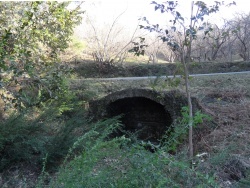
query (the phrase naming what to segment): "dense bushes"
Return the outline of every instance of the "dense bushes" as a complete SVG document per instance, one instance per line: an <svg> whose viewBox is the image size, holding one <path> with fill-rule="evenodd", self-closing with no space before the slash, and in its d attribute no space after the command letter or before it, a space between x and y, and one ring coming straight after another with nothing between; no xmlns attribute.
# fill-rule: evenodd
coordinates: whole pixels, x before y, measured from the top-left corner
<svg viewBox="0 0 250 188"><path fill-rule="evenodd" d="M1 124L0 129L1 127L0 136L0 171L12 164L25 161L29 161L35 165L38 163L41 158L35 156L43 156L46 151L44 146L46 145L47 139L46 134L46 130L43 124L38 122L31 122L26 120L28 119L21 115L17 115L12 117L5 123Z"/></svg>
<svg viewBox="0 0 250 188"><path fill-rule="evenodd" d="M47 103L48 106L43 108L37 108L33 107L28 110L18 114L13 114L5 121L0 124L0 172L12 165L17 165L21 162L25 163L28 165L33 165L41 170L43 163L46 157L46 170L50 171L56 169L62 162L69 153L69 149L71 148L71 153L75 154L81 152L86 146L86 144L93 144L96 138L94 140L86 139L88 141L79 143L83 135L89 134L90 131L98 133L100 139L108 138L106 136L115 129L119 123L117 118L110 119L96 123L91 123L86 116L84 110L80 104L74 102L74 99L67 101L67 97L59 103L56 99L52 104ZM109 130L105 127L108 125L112 125ZM64 104L65 100L69 103ZM73 145L74 147L72 152Z"/></svg>
<svg viewBox="0 0 250 188"><path fill-rule="evenodd" d="M59 53L63 51L67 48L73 33L73 28L81 22L81 15L80 4L75 3L75 8L68 9L69 2L37 2L0 2L1 17L0 20L1 25L0 30L0 96L5 103L5 107L13 106L21 108L40 105L42 103L51 99L58 99L65 90L63 82L67 74L71 70L62 66L58 65L59 59Z"/></svg>
<svg viewBox="0 0 250 188"><path fill-rule="evenodd" d="M56 167L67 153L69 149L77 139L78 137L74 131L80 126L82 130L90 128L89 127L86 119L82 118L83 112L82 110L76 111L71 110L69 113L75 117L73 118L68 118L68 115L60 115L61 110L61 106L55 106L57 107L50 106L50 109L41 110L43 109L32 108L27 111L17 115L13 115L7 120L0 124L0 171L13 165L23 162L29 165L35 165L38 169L41 168L42 162L45 156L47 157L48 168Z"/></svg>
<svg viewBox="0 0 250 188"><path fill-rule="evenodd" d="M87 132L82 136L80 136L73 146L73 150L77 145L83 145L83 149L73 160L68 163L65 163L60 169L56 179L52 179L49 187L59 187L63 185L66 187L147 187L216 187L217 185L213 177L213 174L204 174L196 169L190 168L190 161L186 159L185 154L180 153L176 156L170 154L167 152L174 149L170 145L174 143L178 139L182 139L183 135L186 134L188 129L182 124L187 120L179 120L179 130L182 126L182 132L175 131L169 138L170 142L162 143L165 147L158 147L151 144L140 141L133 135L125 134L128 136L116 137L111 139L109 136L112 132L121 127L117 117L95 124L94 128ZM202 116L199 114L196 115L197 122L201 121ZM148 150L152 147L155 149L153 153ZM44 186L41 182L40 187ZM183 114L187 113L183 110Z"/></svg>
<svg viewBox="0 0 250 188"><path fill-rule="evenodd" d="M131 140L124 137L122 137L109 140L96 141L94 145L89 146L77 157L68 164L60 169L57 179L51 182L50 187L59 187L63 185L66 187L140 187L217 187L213 177L190 168L190 163L182 159L177 159L164 151L165 150L160 149L153 153L147 150L140 142L136 143L131 143Z"/></svg>
<svg viewBox="0 0 250 188"><path fill-rule="evenodd" d="M221 168L221 164L214 167L205 167L206 164L197 159L196 165L190 167L190 162L186 157L186 151L180 151L176 148L181 145L187 134L187 126L185 129L187 110L183 109L183 118L176 122L172 132L167 134L168 137L163 139L161 143L163 147L157 146L137 140L135 135L127 134L126 136L111 138L110 134L116 130L122 128L118 117L117 117L94 123L89 122L79 104L75 103L74 98L67 101L67 105L62 105L57 101L46 108L30 108L30 110L18 115L14 115L3 123L1 124L0 139L0 170L3 171L12 166L17 166L21 163L33 168L42 173L37 187L60 187L64 184L64 187L218 187L216 178L217 178L215 170ZM198 113L195 116L196 123L199 123L204 116ZM168 151L175 151L175 155L169 154ZM147 149L154 147L153 153ZM221 159L223 163L227 160L223 157ZM216 158L211 156L211 160ZM55 177L53 172L57 172ZM245 183L250 183L247 179Z"/></svg>

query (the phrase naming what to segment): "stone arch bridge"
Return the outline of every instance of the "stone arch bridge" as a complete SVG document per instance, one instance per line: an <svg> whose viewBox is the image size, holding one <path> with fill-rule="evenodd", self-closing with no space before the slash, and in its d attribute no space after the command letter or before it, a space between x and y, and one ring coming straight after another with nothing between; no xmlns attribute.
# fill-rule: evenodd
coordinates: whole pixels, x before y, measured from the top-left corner
<svg viewBox="0 0 250 188"><path fill-rule="evenodd" d="M122 114L121 120L124 125L125 129L133 132L137 132L138 138L144 140L148 140L155 143L161 138L164 133L177 118L181 116L181 111L182 107L187 106L187 99L184 93L177 90L168 91L160 92L154 90L148 89L126 89L108 95L98 100L91 101L89 111L95 120L117 116ZM196 98L192 98L193 105L195 110L200 109L200 106Z"/></svg>

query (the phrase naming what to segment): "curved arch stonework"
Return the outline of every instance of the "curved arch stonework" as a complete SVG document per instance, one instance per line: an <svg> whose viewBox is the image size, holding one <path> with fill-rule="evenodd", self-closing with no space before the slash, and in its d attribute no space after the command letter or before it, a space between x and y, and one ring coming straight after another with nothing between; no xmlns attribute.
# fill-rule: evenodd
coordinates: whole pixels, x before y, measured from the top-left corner
<svg viewBox="0 0 250 188"><path fill-rule="evenodd" d="M90 102L89 106L89 110L90 114L94 116L95 119L105 118L108 114L107 113L107 106L111 103L122 99L129 98L142 97L148 99L149 99L164 106L165 110L169 112L174 120L176 118L181 115L181 108L188 105L187 100L185 94L177 90L168 91L160 92L154 90L148 89L126 89L116 92L112 93L100 99L96 100ZM194 110L196 110L200 108L198 102L196 98L192 98L192 101L194 106Z"/></svg>
<svg viewBox="0 0 250 188"><path fill-rule="evenodd" d="M144 140L149 140L153 142L160 138L163 133L167 130L175 119L181 116L181 111L182 107L187 106L187 99L184 93L177 90L168 91L160 92L154 90L148 89L125 89L108 95L98 100L91 101L89 105L90 106L89 111L94 118L96 120L104 118L109 118L118 115L123 114L121 120L125 125L125 129L135 132L143 128L143 134L140 134L139 137ZM199 107L198 101L194 98L192 98L193 106L194 110L198 109Z"/></svg>

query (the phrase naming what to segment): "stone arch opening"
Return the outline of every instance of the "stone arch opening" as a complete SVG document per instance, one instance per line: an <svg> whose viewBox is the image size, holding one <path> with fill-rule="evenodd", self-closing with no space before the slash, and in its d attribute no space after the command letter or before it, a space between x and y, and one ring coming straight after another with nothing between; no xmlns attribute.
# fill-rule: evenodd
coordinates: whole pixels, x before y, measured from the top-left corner
<svg viewBox="0 0 250 188"><path fill-rule="evenodd" d="M89 115L93 121L100 120L104 118L108 118L122 114L123 113L122 122L125 126L125 129L135 132L139 131L137 137L142 140L148 140L152 142L157 144L159 139L161 138L164 133L177 118L181 117L181 111L182 107L187 106L187 99L184 93L177 90L159 92L154 90L141 88L141 89L130 88L124 90L118 91L110 94L100 99L96 100L90 101L89 106ZM192 97L193 107L194 112L197 110L202 109L197 99Z"/></svg>
<svg viewBox="0 0 250 188"><path fill-rule="evenodd" d="M163 105L156 102L148 98L142 97L129 97L125 98L119 99L108 104L106 108L107 117L111 117L123 114L121 120L124 125L124 130L136 133L138 139L152 142L153 143L158 143L159 138L160 140L167 129L169 128L173 121L171 114L167 111Z"/></svg>

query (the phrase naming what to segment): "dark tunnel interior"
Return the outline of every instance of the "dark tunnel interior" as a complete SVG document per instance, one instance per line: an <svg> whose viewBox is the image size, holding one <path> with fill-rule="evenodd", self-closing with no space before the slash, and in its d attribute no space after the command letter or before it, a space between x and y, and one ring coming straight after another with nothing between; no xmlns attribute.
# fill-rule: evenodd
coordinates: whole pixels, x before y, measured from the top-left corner
<svg viewBox="0 0 250 188"><path fill-rule="evenodd" d="M142 97L134 97L128 98L120 99L116 101L109 104L107 108L108 117L113 117L122 114L121 120L124 125L124 130L129 131L136 134L138 139L151 142L156 144L170 126L173 120L170 114L164 108L164 106L150 99Z"/></svg>

